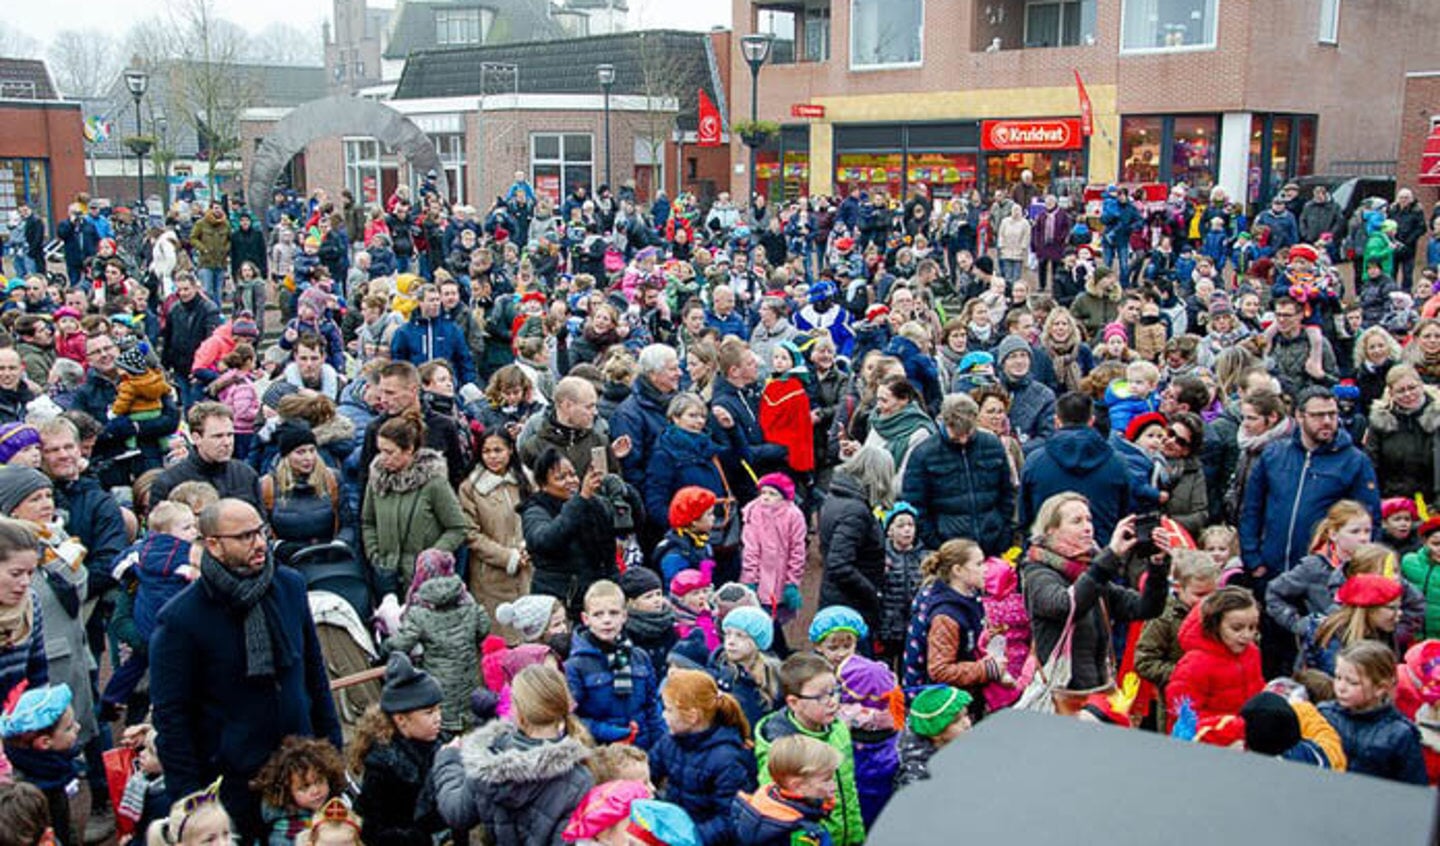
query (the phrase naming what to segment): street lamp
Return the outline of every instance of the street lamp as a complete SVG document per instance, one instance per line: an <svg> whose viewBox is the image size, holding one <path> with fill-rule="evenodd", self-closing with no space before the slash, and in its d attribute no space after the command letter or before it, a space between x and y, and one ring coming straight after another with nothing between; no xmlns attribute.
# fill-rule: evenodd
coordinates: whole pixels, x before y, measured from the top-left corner
<svg viewBox="0 0 1440 846"><path fill-rule="evenodd" d="M137 137L143 132L141 118L141 102L148 87L148 73L140 68L129 68L124 73L125 82L135 102L136 120L135 124ZM137 180L139 201L146 217L148 220L148 205L145 198L144 183L144 158L145 152L140 151L141 144L137 142L133 148L136 154L138 167Z"/></svg>
<svg viewBox="0 0 1440 846"><path fill-rule="evenodd" d="M742 53L750 69L752 78L751 117L752 124L758 121L758 79L761 67L768 61L772 50L774 38L772 33L749 33L741 38ZM749 168L749 196L752 203L756 190L756 164L757 152L756 145L750 143Z"/></svg>
<svg viewBox="0 0 1440 846"><path fill-rule="evenodd" d="M604 124L605 146L605 184L613 189L611 166L610 95L615 79L616 72L613 64L605 63L596 66L597 79L604 93Z"/></svg>

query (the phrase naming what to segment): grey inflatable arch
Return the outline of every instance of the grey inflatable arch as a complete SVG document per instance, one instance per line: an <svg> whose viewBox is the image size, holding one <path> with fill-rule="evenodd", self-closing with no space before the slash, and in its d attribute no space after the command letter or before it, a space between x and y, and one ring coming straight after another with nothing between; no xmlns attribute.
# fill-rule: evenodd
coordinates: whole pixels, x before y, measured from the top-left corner
<svg viewBox="0 0 1440 846"><path fill-rule="evenodd" d="M354 135L372 137L399 152L413 168L423 172L432 169L437 173L436 187L443 198L449 196L446 174L432 141L419 127L402 114L380 102L347 96L336 96L309 102L297 107L277 123L266 135L256 153L251 170L249 185L250 197L262 207L272 195L275 183L285 166L312 141L333 136Z"/></svg>

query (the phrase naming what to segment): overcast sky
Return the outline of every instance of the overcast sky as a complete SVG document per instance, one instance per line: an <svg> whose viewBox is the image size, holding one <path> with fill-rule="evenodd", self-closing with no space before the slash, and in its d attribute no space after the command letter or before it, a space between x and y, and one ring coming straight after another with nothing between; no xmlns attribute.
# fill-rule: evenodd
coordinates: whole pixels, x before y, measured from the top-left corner
<svg viewBox="0 0 1440 846"><path fill-rule="evenodd" d="M167 0L68 0L58 8L54 3L16 1L0 3L5 9L3 16L6 24L47 46L57 31L70 27L100 26L122 34L128 22L166 13ZM697 29L708 29L716 25L730 25L730 0L630 0L632 22L648 28L663 27ZM274 21L287 20L296 25L307 27L322 19L328 19L333 8L331 0L245 0L241 2L225 2L216 3L221 14L254 33ZM391 1L371 5L394 6Z"/></svg>

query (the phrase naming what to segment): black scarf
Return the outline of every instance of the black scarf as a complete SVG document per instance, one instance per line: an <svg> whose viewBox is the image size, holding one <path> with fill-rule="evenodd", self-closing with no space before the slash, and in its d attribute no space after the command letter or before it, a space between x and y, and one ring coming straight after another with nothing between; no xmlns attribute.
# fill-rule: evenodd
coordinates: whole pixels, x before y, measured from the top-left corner
<svg viewBox="0 0 1440 846"><path fill-rule="evenodd" d="M657 612L629 611L625 629L626 634L632 637L634 641L645 647L666 645L674 636L675 615L673 609L667 607Z"/></svg>
<svg viewBox="0 0 1440 846"><path fill-rule="evenodd" d="M19 747L7 741L4 745L5 755L16 770L29 782L44 791L63 788L75 779L77 775L76 761L73 752L62 752Z"/></svg>
<svg viewBox="0 0 1440 846"><path fill-rule="evenodd" d="M201 559L201 583L210 595L234 615L243 617L247 678L272 677L276 676L276 640L284 641L285 636L283 628L261 604L270 590L274 574L274 563L268 554L263 568L251 577L237 577L207 552ZM282 661L289 656L289 649L281 649Z"/></svg>
<svg viewBox="0 0 1440 846"><path fill-rule="evenodd" d="M607 643L592 635L590 639L606 659L608 668L614 677L613 687L616 695L628 697L633 691L634 685L631 663L633 644L623 631L613 643Z"/></svg>

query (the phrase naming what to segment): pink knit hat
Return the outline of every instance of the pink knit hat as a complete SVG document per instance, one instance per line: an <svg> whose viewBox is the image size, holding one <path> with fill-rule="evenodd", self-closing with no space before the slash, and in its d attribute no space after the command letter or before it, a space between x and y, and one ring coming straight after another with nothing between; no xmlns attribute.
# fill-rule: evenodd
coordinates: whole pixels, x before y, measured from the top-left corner
<svg viewBox="0 0 1440 846"><path fill-rule="evenodd" d="M795 495L795 484L785 473L773 472L760 477L757 481L757 488L774 487L785 499L793 502Z"/></svg>
<svg viewBox="0 0 1440 846"><path fill-rule="evenodd" d="M620 780L605 783L592 788L586 793L572 814L568 824L562 833L562 839L568 843L594 839L608 829L629 819L631 802L652 797L649 787L639 781Z"/></svg>
<svg viewBox="0 0 1440 846"><path fill-rule="evenodd" d="M685 569L672 578L669 586L671 594L678 598L697 590L712 587L712 580L711 576L715 565L712 560L704 560L699 569Z"/></svg>
<svg viewBox="0 0 1440 846"><path fill-rule="evenodd" d="M1105 326L1102 336L1102 342L1107 342L1113 336L1117 336L1128 343L1129 339L1125 326L1122 323L1116 322Z"/></svg>

